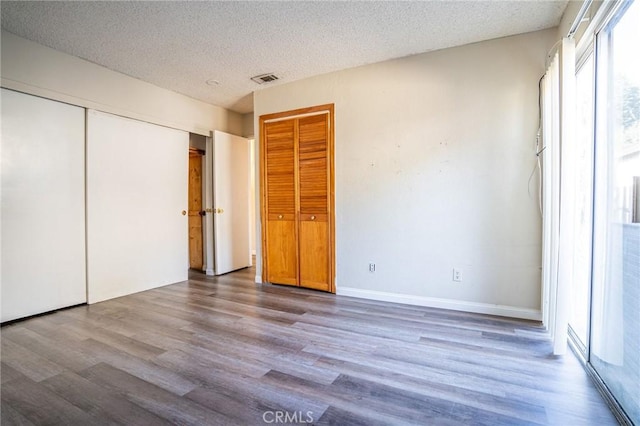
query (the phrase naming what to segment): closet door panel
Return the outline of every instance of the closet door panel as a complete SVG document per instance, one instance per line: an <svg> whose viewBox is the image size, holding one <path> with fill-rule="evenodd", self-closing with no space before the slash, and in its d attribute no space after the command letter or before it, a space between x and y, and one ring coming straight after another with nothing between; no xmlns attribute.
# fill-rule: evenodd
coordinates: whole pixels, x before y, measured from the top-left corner
<svg viewBox="0 0 640 426"><path fill-rule="evenodd" d="M85 149L85 109L8 90L2 88L1 171L1 279L1 321L8 321L68 306L86 302L84 153Z"/></svg>
<svg viewBox="0 0 640 426"><path fill-rule="evenodd" d="M298 141L299 195L299 250L300 256L299 269L301 286L311 288L330 291L330 246L329 223L329 159L328 114L322 114L298 119Z"/></svg>
<svg viewBox="0 0 640 426"><path fill-rule="evenodd" d="M304 287L327 291L330 291L329 272L329 230L327 221L307 218L307 220L300 220L300 262L299 266L300 270L300 285Z"/></svg>
<svg viewBox="0 0 640 426"><path fill-rule="evenodd" d="M297 285L297 248L296 205L295 134L294 119L265 124L264 130L265 144L265 197L267 218L266 223L266 259L267 281L282 284Z"/></svg>
<svg viewBox="0 0 640 426"><path fill-rule="evenodd" d="M95 111L89 109L87 127L87 234L88 300L93 303L186 280L189 266L188 251L188 154L189 136L186 132Z"/></svg>
<svg viewBox="0 0 640 426"><path fill-rule="evenodd" d="M276 220L268 221L267 249L269 254L268 277L268 281L274 283L292 285L297 285L297 271L296 242L295 238L290 237L296 234L295 224L295 220Z"/></svg>

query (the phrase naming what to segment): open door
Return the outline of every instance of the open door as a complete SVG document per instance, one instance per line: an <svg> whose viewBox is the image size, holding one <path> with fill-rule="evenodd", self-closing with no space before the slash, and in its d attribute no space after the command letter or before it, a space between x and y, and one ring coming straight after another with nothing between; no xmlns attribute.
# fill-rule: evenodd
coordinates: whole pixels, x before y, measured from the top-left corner
<svg viewBox="0 0 640 426"><path fill-rule="evenodd" d="M251 200L250 191L250 143L248 139L215 130L213 141L214 154L213 175L214 188L213 193L214 233L215 247L214 254L215 274L220 275L235 270L251 266L250 229L250 204Z"/></svg>

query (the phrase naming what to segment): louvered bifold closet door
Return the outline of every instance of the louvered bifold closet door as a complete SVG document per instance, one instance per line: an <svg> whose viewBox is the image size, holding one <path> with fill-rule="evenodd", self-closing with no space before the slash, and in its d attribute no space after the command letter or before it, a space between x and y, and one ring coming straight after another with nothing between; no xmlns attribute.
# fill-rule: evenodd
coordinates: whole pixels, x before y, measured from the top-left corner
<svg viewBox="0 0 640 426"><path fill-rule="evenodd" d="M265 191L267 211L266 224L267 278L269 282L281 284L298 285L297 274L297 237L296 214L296 174L295 163L296 153L295 138L295 119L280 121L265 124L264 134L265 142L265 162L266 174Z"/></svg>
<svg viewBox="0 0 640 426"><path fill-rule="evenodd" d="M299 215L299 264L300 286L327 291L331 291L330 278L330 218L329 184L330 180L329 171L329 131L328 114L321 114L298 119L298 143Z"/></svg>

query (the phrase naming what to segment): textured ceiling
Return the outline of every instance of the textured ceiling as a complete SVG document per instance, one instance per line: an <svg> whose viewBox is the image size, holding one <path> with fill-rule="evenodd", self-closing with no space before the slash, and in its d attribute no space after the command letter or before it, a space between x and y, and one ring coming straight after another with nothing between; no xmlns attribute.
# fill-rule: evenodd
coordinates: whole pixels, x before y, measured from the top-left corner
<svg viewBox="0 0 640 426"><path fill-rule="evenodd" d="M420 1L278 2L274 1L170 2L139 1L135 2L65 2L1 1L2 27L9 32L202 101L243 113L253 111L251 92L262 88L249 79L254 75L273 72L281 79L266 85L275 85L329 72L423 52L557 26L568 1L477 1ZM204 82L213 78L220 83L211 87Z"/></svg>

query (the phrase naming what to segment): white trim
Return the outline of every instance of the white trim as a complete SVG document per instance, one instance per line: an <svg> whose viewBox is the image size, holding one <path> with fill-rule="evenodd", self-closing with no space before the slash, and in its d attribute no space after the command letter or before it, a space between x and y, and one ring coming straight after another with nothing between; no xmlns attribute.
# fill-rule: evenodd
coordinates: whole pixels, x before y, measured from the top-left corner
<svg viewBox="0 0 640 426"><path fill-rule="evenodd" d="M582 23L586 17L587 22L590 18L586 16L588 11L592 4L593 0L585 0L582 5L578 13L573 22L567 35L567 37L572 38L575 34L577 30Z"/></svg>
<svg viewBox="0 0 640 426"><path fill-rule="evenodd" d="M494 315L513 318L541 321L542 315L540 310L502 305L489 304L449 299L436 298L384 292L344 287L337 287L337 295L382 301L429 307L484 314Z"/></svg>
<svg viewBox="0 0 640 426"><path fill-rule="evenodd" d="M255 275L255 283L262 284L262 279L261 275Z"/></svg>
<svg viewBox="0 0 640 426"><path fill-rule="evenodd" d="M205 236L203 243L203 259L205 267L205 272L207 276L215 276L214 246L215 242L214 229L213 196L213 157L214 153L213 138L213 132L212 130L205 140L205 148L203 176L202 175L204 190L203 207L206 212L203 225Z"/></svg>
<svg viewBox="0 0 640 426"><path fill-rule="evenodd" d="M7 89L71 105L94 110L118 116L173 129L185 131L196 134L206 136L208 132L194 124L181 123L167 119L163 117L141 113L118 106L115 106L75 96L11 79L3 76L0 80L0 86ZM157 86L156 87L163 90L167 90Z"/></svg>
<svg viewBox="0 0 640 426"><path fill-rule="evenodd" d="M264 123L270 123L274 122L283 121L295 118L301 118L320 115L326 114L330 114L330 110L320 110L322 111L318 111L307 113L295 115L281 117L272 119L264 120L263 124Z"/></svg>
<svg viewBox="0 0 640 426"><path fill-rule="evenodd" d="M592 4L590 9L593 9L597 6L597 9L587 11L590 15L588 25L580 36L578 41L576 43L576 51L579 57L584 56L584 51L588 46L593 43L596 34L603 30L620 8L624 6L625 2L620 0L605 1L599 6Z"/></svg>

